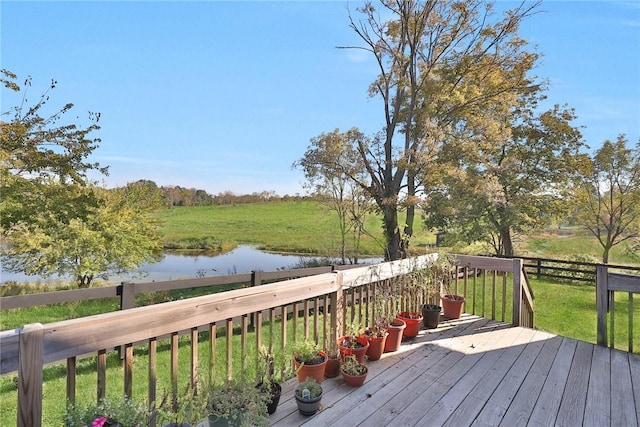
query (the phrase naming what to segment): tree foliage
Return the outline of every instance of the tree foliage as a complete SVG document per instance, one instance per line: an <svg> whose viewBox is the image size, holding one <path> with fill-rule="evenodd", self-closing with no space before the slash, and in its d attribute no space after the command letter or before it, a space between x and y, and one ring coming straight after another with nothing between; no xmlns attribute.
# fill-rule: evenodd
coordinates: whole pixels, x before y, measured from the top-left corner
<svg viewBox="0 0 640 427"><path fill-rule="evenodd" d="M627 140L625 135L619 135L616 142L605 141L602 147L590 158L580 179L575 198L577 215L575 221L585 226L598 240L603 249L602 261L608 263L610 250L615 246L623 242L630 242L629 246L637 255L639 247L637 242L640 237L640 139L634 148L627 148Z"/></svg>
<svg viewBox="0 0 640 427"><path fill-rule="evenodd" d="M343 265L348 258L352 263L358 263L360 239L365 232L364 225L366 217L372 208L368 196L355 181L363 179L364 170L358 155L353 149L357 140L366 138L356 127L343 133L337 129L329 133L323 133L317 137L312 138L309 146L303 157L294 163L294 167L302 169L307 180L306 186L336 213L338 218L341 237L340 251ZM348 240L351 235L350 246Z"/></svg>
<svg viewBox="0 0 640 427"><path fill-rule="evenodd" d="M379 70L378 78L370 85L369 94L383 100L384 129L373 138L357 141L357 149L368 175L367 180L358 182L368 192L382 212L387 243L386 256L390 260L403 256L405 247L403 236L411 236L416 206L425 184L423 178L434 171L436 160L444 145L466 140L473 141L482 118L489 111L508 111L522 94L537 89L538 85L527 76L537 60L537 54L526 51L526 44L518 35L519 22L531 15L537 4L522 6L506 12L501 19L493 13L491 4L480 1L441 1L383 0L381 13L370 2L361 8L362 21L351 17L350 25L363 42L363 46L348 47L368 51L374 58ZM406 223L401 226L397 214L406 208ZM379 16L392 16L386 22Z"/></svg>
<svg viewBox="0 0 640 427"><path fill-rule="evenodd" d="M521 108L508 111L505 117L496 116L494 123L487 114L484 118L485 127L487 123L498 132L479 132L477 137L470 141L462 141L457 145L448 145L440 157L438 162L440 174L429 177L434 181L429 187L425 212L426 224L462 239L468 243L484 240L492 246L496 255L514 256L514 234L542 227L565 211L570 178L574 176L582 158L579 151L582 146L580 131L569 124L575 117L571 110L557 106L536 116L524 100Z"/></svg>
<svg viewBox="0 0 640 427"><path fill-rule="evenodd" d="M124 189L109 191L95 186L87 177L90 170L106 173L108 169L86 160L97 147L100 140L88 136L98 130L99 114L89 114L90 123L86 128L73 123L63 123L74 104L67 104L49 116L44 113L49 99L48 90L30 107L24 91L21 105L2 113L0 156L0 230L2 234L2 259L4 268L11 271L47 277L53 275L73 275L80 286L88 286L96 275L130 270L144 262L153 260L160 246L156 225L147 214L159 204L148 186L132 185ZM16 82L16 75L6 70L1 70L1 80L6 89L18 92L24 90ZM31 83L30 77L23 84L27 89ZM56 82L52 81L49 90L55 89Z"/></svg>

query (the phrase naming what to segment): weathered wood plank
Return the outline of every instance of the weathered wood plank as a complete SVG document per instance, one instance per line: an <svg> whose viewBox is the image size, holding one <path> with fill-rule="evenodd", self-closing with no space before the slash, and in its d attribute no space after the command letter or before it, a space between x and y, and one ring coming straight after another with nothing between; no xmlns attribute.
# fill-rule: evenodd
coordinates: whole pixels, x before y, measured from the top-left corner
<svg viewBox="0 0 640 427"><path fill-rule="evenodd" d="M521 425L529 420L536 401L532 396L539 396L554 361L563 342L563 338L559 337L553 337L545 340L543 347L528 373L520 388L511 402L505 414L500 423L501 426L510 426Z"/></svg>
<svg viewBox="0 0 640 427"><path fill-rule="evenodd" d="M634 401L629 397L633 396L633 389L631 381L631 375L628 354L617 350L611 350L611 426L622 426L637 427L638 423Z"/></svg>
<svg viewBox="0 0 640 427"><path fill-rule="evenodd" d="M483 408L488 398L496 389L503 379L514 362L520 355L524 349L526 344L533 335L535 331L530 329L516 328L508 328L502 341L508 345L489 369L487 369L483 376L471 390L467 396L454 413L453 413L442 426L454 427L466 425L476 418Z"/></svg>
<svg viewBox="0 0 640 427"><path fill-rule="evenodd" d="M594 349L589 380L585 410L584 420L584 424L597 426L609 424L610 417L611 397L610 389L611 385L611 375L610 350L602 346L596 346Z"/></svg>
<svg viewBox="0 0 640 427"><path fill-rule="evenodd" d="M512 365L500 384L489 398L484 407L473 422L473 425L497 425L497 421L502 419L516 393L525 379L527 374L544 344L544 340L539 337L546 338L546 334L541 335L539 331L536 332L519 356Z"/></svg>
<svg viewBox="0 0 640 427"><path fill-rule="evenodd" d="M577 341L565 338L562 342L548 374L539 395L529 419L529 424L544 427L556 424L555 423L566 385L572 362L577 346Z"/></svg>
<svg viewBox="0 0 640 427"><path fill-rule="evenodd" d="M565 426L582 425L586 400L586 391L588 386L589 376L593 354L593 345L585 342L578 342L572 363L569 372L565 389L556 420L557 426Z"/></svg>

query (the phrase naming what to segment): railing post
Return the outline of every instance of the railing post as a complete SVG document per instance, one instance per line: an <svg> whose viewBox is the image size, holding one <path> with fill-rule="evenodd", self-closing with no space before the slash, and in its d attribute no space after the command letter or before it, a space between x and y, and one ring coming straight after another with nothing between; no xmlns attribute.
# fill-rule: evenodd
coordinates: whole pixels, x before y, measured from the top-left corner
<svg viewBox="0 0 640 427"><path fill-rule="evenodd" d="M334 344L341 335L343 327L342 322L343 317L340 311L344 309L343 302L343 293L342 289L343 283L343 272L335 271L336 276L337 290L330 295L330 318L331 338Z"/></svg>
<svg viewBox="0 0 640 427"><path fill-rule="evenodd" d="M250 287L253 287L262 285L262 272L260 271L253 270L251 273L251 282ZM253 331L255 328L255 320L256 314L252 313L250 316L249 330Z"/></svg>
<svg viewBox="0 0 640 427"><path fill-rule="evenodd" d="M135 283L131 282L121 282L120 287L121 287L120 300L120 310L124 310L128 309L135 308ZM125 359L125 345L120 346L120 359L121 361Z"/></svg>
<svg viewBox="0 0 640 427"><path fill-rule="evenodd" d="M608 300L608 268L604 265L599 265L596 270L596 296L597 318L597 344L603 346L607 346L607 322Z"/></svg>
<svg viewBox="0 0 640 427"><path fill-rule="evenodd" d="M42 426L42 392L43 370L43 325L39 323L25 325L20 332L19 342L18 369L18 391L17 426L23 427Z"/></svg>
<svg viewBox="0 0 640 427"><path fill-rule="evenodd" d="M522 292L521 273L523 266L523 259L512 259L513 265L512 269L513 279L513 305L512 324L515 326L520 326L521 322L522 300Z"/></svg>

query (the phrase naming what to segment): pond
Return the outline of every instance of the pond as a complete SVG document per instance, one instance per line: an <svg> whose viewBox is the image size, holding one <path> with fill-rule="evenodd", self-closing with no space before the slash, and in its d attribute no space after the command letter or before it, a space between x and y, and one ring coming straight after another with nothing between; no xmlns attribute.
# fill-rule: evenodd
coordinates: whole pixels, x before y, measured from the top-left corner
<svg viewBox="0 0 640 427"><path fill-rule="evenodd" d="M249 246L240 246L230 252L213 256L193 255L165 254L162 260L156 263L144 265L128 274L110 276L109 280L116 283L127 281L143 282L173 280L201 277L247 273L254 270L267 271L273 271L283 269L299 268L303 262L318 258L309 256L283 255L264 252ZM57 276L46 280L38 276L28 276L24 274L0 271L0 282L4 283L8 281L27 282L51 282L61 279ZM360 262L373 263L381 262L383 258L370 258Z"/></svg>

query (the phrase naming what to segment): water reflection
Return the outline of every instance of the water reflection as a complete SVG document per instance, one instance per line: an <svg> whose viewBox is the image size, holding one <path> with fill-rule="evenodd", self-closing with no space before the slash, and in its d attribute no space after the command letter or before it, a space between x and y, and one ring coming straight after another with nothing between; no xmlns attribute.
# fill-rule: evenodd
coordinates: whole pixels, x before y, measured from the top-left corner
<svg viewBox="0 0 640 427"><path fill-rule="evenodd" d="M247 273L253 270L270 271L299 267L302 262L318 257L272 254L261 251L249 246L240 246L230 252L214 256L166 254L161 261L153 264L146 264L129 274L111 276L107 279L114 282L129 281L141 282L174 280L190 278ZM37 276L29 276L22 274L7 273L3 271L1 275L2 283L9 281L27 282L46 281ZM363 260L367 263L381 262L381 258ZM54 278L48 281L56 280L60 278Z"/></svg>

